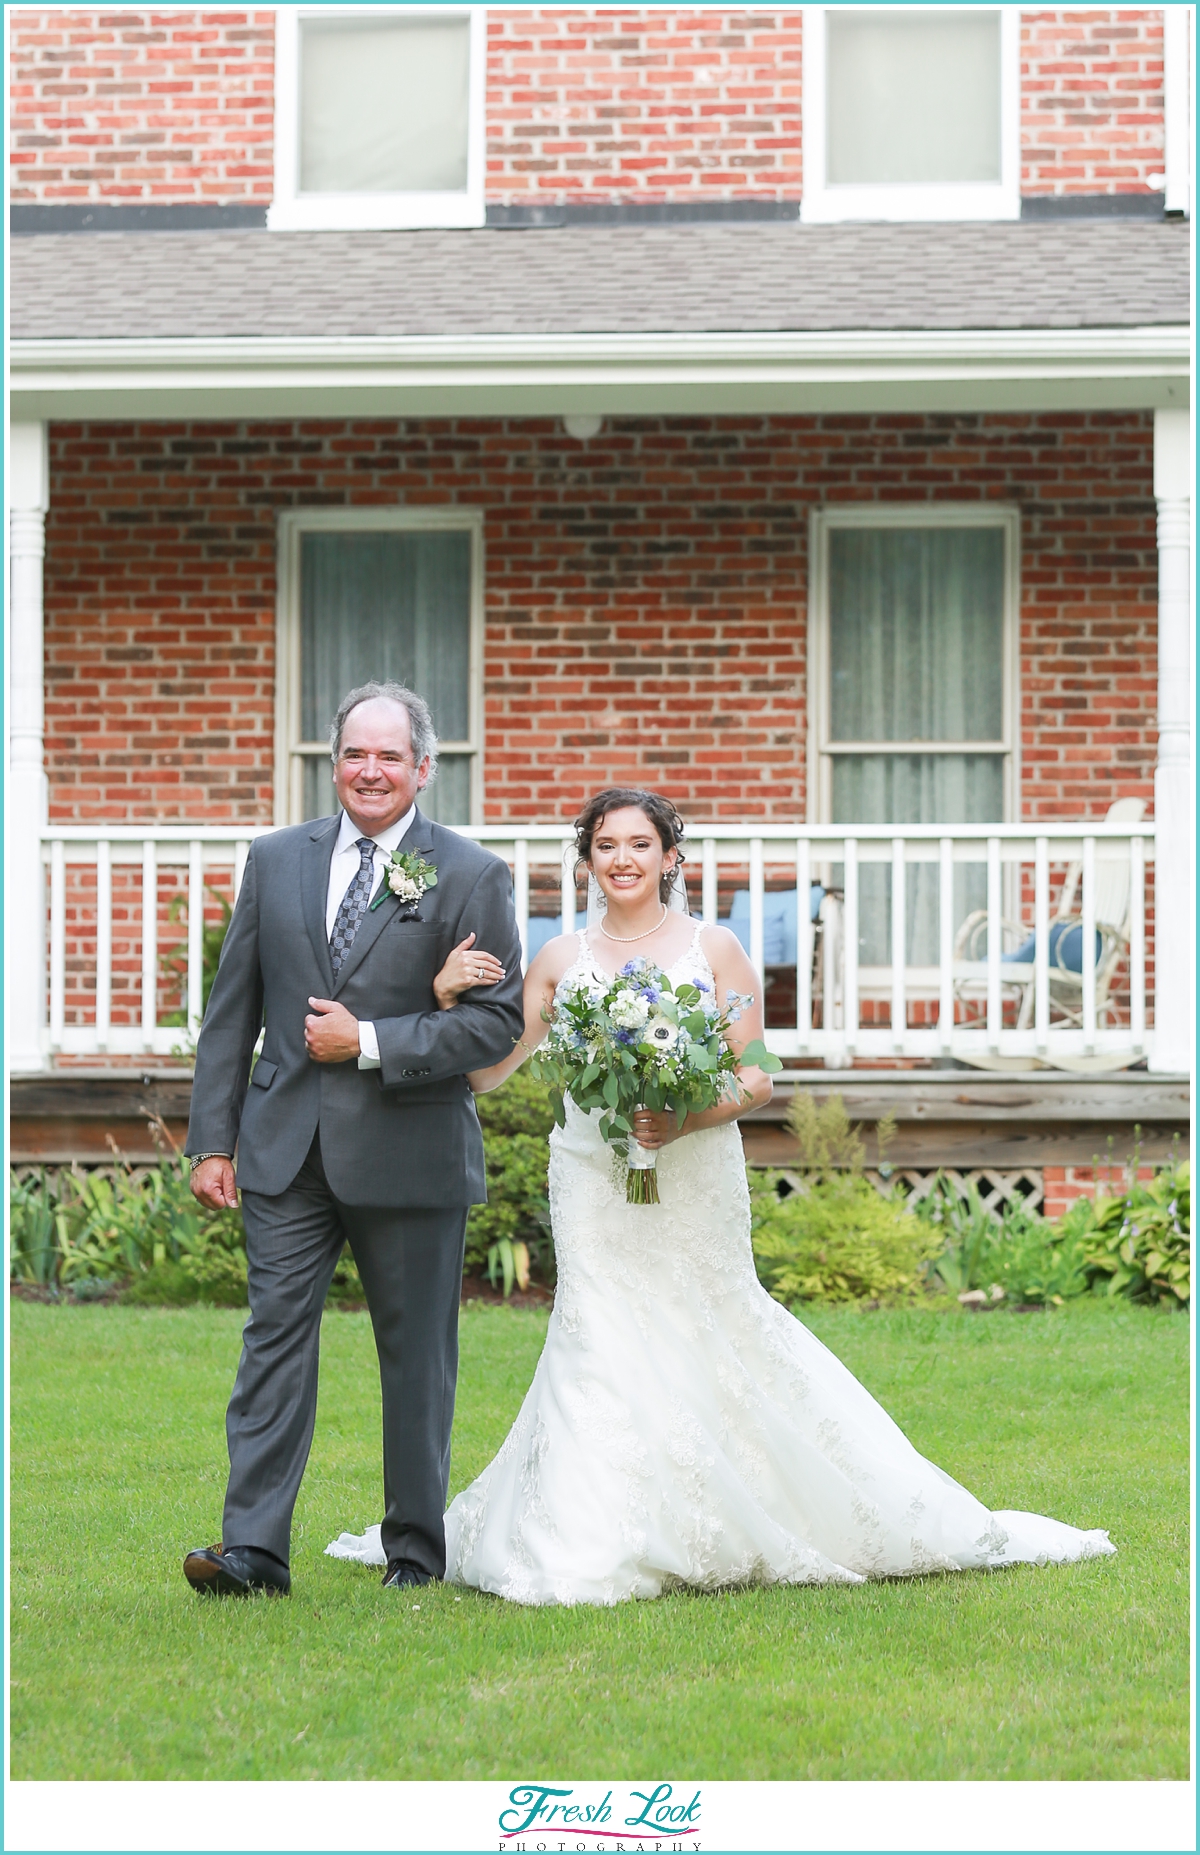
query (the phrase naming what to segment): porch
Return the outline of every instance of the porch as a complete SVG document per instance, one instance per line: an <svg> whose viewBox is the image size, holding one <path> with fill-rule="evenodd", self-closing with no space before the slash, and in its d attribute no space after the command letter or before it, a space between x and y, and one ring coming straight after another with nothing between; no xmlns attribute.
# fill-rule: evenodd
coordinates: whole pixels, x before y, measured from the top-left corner
<svg viewBox="0 0 1200 1855"><path fill-rule="evenodd" d="M600 309L580 284L577 241L519 245L494 234L339 243L340 261L382 265L353 332L331 331L318 277L334 246L310 236L29 242L14 371L9 892L34 898L32 933L10 933L10 1055L44 1108L64 1075L113 1089L184 1064L204 993L205 952L256 833L320 813L324 686L306 684L306 557L344 560L354 536L436 537L456 583L445 818L508 858L526 947L579 920L564 844L581 793L616 780L663 786L687 817L692 909L734 927L764 977L769 1036L797 1086L858 1085L865 1072L911 1094L913 1126L946 1096L939 1075L991 1070L986 1119L1019 1128L1032 1078L1098 1104L1073 1118L1079 1164L1101 1149L1099 1104L1124 1088L1116 1128L1131 1132L1146 1076L1179 1079L1191 1059L1190 475L1186 293L1172 232L1086 227L922 232L896 227L869 233L887 288L849 330L796 253L855 276L860 253L817 227L748 238L683 229L587 245L613 262ZM922 561L952 532L941 583L991 588L973 608L958 589L927 632L934 659L956 650L955 702L837 705L879 634L871 601L845 595L902 534ZM146 339L128 342L108 306L137 274L160 307ZM917 328L934 257L946 287L937 328ZM440 307L435 337L412 306L422 290ZM247 263L273 282L261 305L246 294ZM755 263L754 323L741 293L749 255ZM1136 301L1113 297L1116 270L1136 278Z"/></svg>

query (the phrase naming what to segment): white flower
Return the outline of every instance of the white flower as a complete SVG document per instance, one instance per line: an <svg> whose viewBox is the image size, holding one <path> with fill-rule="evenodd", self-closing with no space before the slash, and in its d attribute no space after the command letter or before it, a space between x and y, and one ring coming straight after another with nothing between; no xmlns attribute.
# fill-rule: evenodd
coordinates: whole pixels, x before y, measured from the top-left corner
<svg viewBox="0 0 1200 1855"><path fill-rule="evenodd" d="M635 1030L641 1029L647 1022L649 1015L649 1005L647 1000L636 994L622 992L613 1002L609 1009L609 1016L612 1023L620 1029Z"/></svg>
<svg viewBox="0 0 1200 1855"><path fill-rule="evenodd" d="M678 1040L679 1033L677 1027L666 1017L657 1017L649 1026L644 1039L659 1050L665 1052L673 1048Z"/></svg>
<svg viewBox="0 0 1200 1855"><path fill-rule="evenodd" d="M387 879L390 890L403 901L412 903L419 900L424 891L421 885L396 864L388 868Z"/></svg>

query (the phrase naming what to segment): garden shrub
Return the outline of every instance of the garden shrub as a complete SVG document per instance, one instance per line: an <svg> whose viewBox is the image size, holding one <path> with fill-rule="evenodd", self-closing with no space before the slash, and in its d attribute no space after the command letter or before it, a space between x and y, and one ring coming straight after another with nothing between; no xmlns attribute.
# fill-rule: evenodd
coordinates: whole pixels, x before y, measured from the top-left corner
<svg viewBox="0 0 1200 1855"><path fill-rule="evenodd" d="M1190 1299L1190 1165L1186 1162L1166 1166L1149 1181L1137 1180L1136 1158L1129 1167L1130 1183L1118 1196L1098 1193L1094 1202L1082 1197L1071 1206L1061 1223L1080 1244L1083 1270L1093 1291L1111 1296L1123 1295L1133 1300L1185 1307Z"/></svg>
<svg viewBox="0 0 1200 1855"><path fill-rule="evenodd" d="M50 1288L91 1293L102 1283L137 1289L136 1299L149 1302L161 1296L173 1305L187 1299L233 1305L246 1303L245 1235L239 1210L206 1211L190 1192L190 1162L174 1152L155 1166L136 1169L120 1161L108 1172L87 1172L78 1167L41 1172L29 1181L10 1175L10 1269L13 1277Z"/></svg>
<svg viewBox="0 0 1200 1855"><path fill-rule="evenodd" d="M799 1162L797 1173L762 1173L752 1181L752 1239L757 1272L766 1289L785 1305L812 1300L834 1302L905 1299L921 1291L923 1266L940 1246L940 1238L911 1214L898 1196L880 1193L864 1174L865 1141L847 1116L840 1095L818 1105L813 1095L802 1088L793 1095L785 1122L797 1141ZM886 1116L877 1127L877 1146L882 1156L894 1135L894 1120Z"/></svg>
<svg viewBox="0 0 1200 1855"><path fill-rule="evenodd" d="M763 1173L752 1192L752 1241L758 1276L773 1297L787 1306L805 1301L841 1302L908 1299L921 1291L924 1265L940 1249L941 1238L890 1195L884 1196L862 1175L820 1179L780 1196L781 1174Z"/></svg>
<svg viewBox="0 0 1200 1855"><path fill-rule="evenodd" d="M520 1069L498 1089L475 1098L483 1133L489 1202L472 1208L468 1222L464 1268L467 1273L486 1272L493 1284L502 1280L506 1296L516 1285L527 1286L531 1267L547 1281L554 1280L553 1241L550 1233L547 1178L550 1128L555 1124L547 1087Z"/></svg>
<svg viewBox="0 0 1200 1855"><path fill-rule="evenodd" d="M965 1197L960 1197L950 1181L940 1174L929 1194L915 1207L918 1216L941 1235L943 1246L928 1267L929 1280L954 1295L1000 1286L1006 1299L1018 1305L1057 1305L1086 1291L1082 1249L1074 1232L1050 1221L1018 1201L1010 1201L998 1216L984 1206L974 1183L968 1183Z"/></svg>

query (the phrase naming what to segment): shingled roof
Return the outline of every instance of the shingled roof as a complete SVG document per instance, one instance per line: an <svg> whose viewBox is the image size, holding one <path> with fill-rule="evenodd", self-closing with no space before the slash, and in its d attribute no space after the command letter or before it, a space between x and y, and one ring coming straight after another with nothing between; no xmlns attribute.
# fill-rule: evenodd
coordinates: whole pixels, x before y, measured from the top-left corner
<svg viewBox="0 0 1200 1855"><path fill-rule="evenodd" d="M16 339L315 337L848 330L1082 328L1186 324L1190 315L1187 228L1171 223L1116 220L927 225L672 224L513 230L382 232L126 232L54 234L15 238L10 245L11 335Z"/></svg>

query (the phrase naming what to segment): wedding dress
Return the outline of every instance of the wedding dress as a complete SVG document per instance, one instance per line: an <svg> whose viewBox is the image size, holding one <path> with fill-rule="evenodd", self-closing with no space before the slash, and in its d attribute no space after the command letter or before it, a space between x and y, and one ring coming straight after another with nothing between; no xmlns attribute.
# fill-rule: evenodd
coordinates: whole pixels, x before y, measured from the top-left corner
<svg viewBox="0 0 1200 1855"><path fill-rule="evenodd" d="M734 1123L689 1134L658 1153L659 1207L626 1204L623 1167L601 1140L593 1120L568 1102L566 1128L552 1132L549 1184L559 1282L545 1346L519 1414L493 1462L451 1504L446 1515L447 1580L529 1605L620 1602L673 1589L834 1582L1080 1559L1116 1551L1103 1530L1085 1531L1034 1514L990 1511L918 1451L843 1364L761 1288L753 1266L748 1195L740 1135ZM345 1533L326 1549L331 1555L383 1564L378 1525L361 1537ZM671 978L713 981L698 929ZM579 954L558 987L606 982L581 934Z"/></svg>

